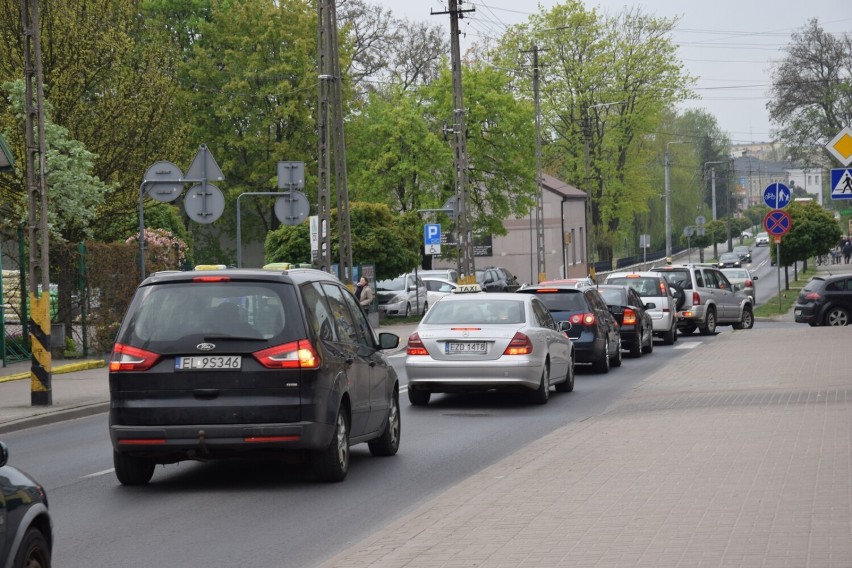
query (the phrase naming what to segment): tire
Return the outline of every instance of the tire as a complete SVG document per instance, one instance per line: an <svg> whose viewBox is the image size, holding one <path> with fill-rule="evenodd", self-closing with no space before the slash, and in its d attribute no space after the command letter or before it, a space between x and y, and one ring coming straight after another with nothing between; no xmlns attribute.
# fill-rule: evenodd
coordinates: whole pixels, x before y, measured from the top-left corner
<svg viewBox="0 0 852 568"><path fill-rule="evenodd" d="M647 345L642 347L642 352L645 354L650 354L652 353L654 348L653 333L649 333L649 338L648 343Z"/></svg>
<svg viewBox="0 0 852 568"><path fill-rule="evenodd" d="M32 526L27 529L24 535L12 566L19 568L50 568L51 564L51 550L46 538L38 528Z"/></svg>
<svg viewBox="0 0 852 568"><path fill-rule="evenodd" d="M824 325L829 326L847 326L850 322L850 313L845 309L838 306L832 306L826 311L824 319Z"/></svg>
<svg viewBox="0 0 852 568"><path fill-rule="evenodd" d="M707 312L706 317L705 324L699 328L700 335L714 335L716 331L716 315L714 309L710 308Z"/></svg>
<svg viewBox="0 0 852 568"><path fill-rule="evenodd" d="M672 345L676 341L677 331L677 324L673 320L671 328L662 334L663 342L666 345Z"/></svg>
<svg viewBox="0 0 852 568"><path fill-rule="evenodd" d="M421 314L419 315L425 315L428 310L428 302L424 302L423 308Z"/></svg>
<svg viewBox="0 0 852 568"><path fill-rule="evenodd" d="M147 484L152 478L156 464L152 460L113 451L113 459L116 477L121 484L133 486Z"/></svg>
<svg viewBox="0 0 852 568"><path fill-rule="evenodd" d="M431 395L429 391L418 390L414 389L409 386L408 393L409 402L413 406L426 406L429 402Z"/></svg>
<svg viewBox="0 0 852 568"><path fill-rule="evenodd" d="M620 337L618 343L616 350L616 354L612 358L610 362L610 367L618 367L622 366L623 359L622 352L622 347Z"/></svg>
<svg viewBox="0 0 852 568"><path fill-rule="evenodd" d="M754 325L754 317L752 309L750 306L745 306L743 310L742 316L740 321L731 325L735 329L752 329Z"/></svg>
<svg viewBox="0 0 852 568"><path fill-rule="evenodd" d="M601 357L593 363L593 368L596 372L604 374L608 373L610 371L609 344L607 339L603 351Z"/></svg>
<svg viewBox="0 0 852 568"><path fill-rule="evenodd" d="M645 334L642 331L639 336L639 340L635 343L630 346L629 351L629 355L634 358L640 358L644 352L642 344L642 336Z"/></svg>
<svg viewBox="0 0 852 568"><path fill-rule="evenodd" d="M566 373L566 379L562 382L555 385L555 390L561 393L568 392L572 392L574 388L575 378L575 373L574 358L572 353L571 360L569 364L568 369Z"/></svg>
<svg viewBox="0 0 852 568"><path fill-rule="evenodd" d="M548 402L550 394L550 387L549 380L550 376L549 369L549 361L545 363L540 382L539 387L531 393L531 399L534 404L543 405Z"/></svg>
<svg viewBox="0 0 852 568"><path fill-rule="evenodd" d="M350 454L349 439L349 420L342 406L338 411L335 423L334 435L326 448L315 451L311 454L311 463L315 473L320 480L328 482L339 482L344 480L348 472Z"/></svg>
<svg viewBox="0 0 852 568"><path fill-rule="evenodd" d="M398 390L395 389L390 401L385 429L381 436L368 442L369 452L374 456L394 456L398 451L400 443L401 429L401 422Z"/></svg>

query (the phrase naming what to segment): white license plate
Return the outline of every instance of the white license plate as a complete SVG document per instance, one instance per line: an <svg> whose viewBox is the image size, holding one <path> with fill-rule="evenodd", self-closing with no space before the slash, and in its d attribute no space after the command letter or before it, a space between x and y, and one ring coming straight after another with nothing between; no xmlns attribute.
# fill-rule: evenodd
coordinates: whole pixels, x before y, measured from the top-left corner
<svg viewBox="0 0 852 568"><path fill-rule="evenodd" d="M445 353L486 353L486 344L483 342L447 342L445 346Z"/></svg>
<svg viewBox="0 0 852 568"><path fill-rule="evenodd" d="M241 368L241 356L193 356L189 357L176 357L175 362L175 370L233 370Z"/></svg>
<svg viewBox="0 0 852 568"><path fill-rule="evenodd" d="M794 313L795 316L801 316L802 312L802 310L795 310Z"/></svg>

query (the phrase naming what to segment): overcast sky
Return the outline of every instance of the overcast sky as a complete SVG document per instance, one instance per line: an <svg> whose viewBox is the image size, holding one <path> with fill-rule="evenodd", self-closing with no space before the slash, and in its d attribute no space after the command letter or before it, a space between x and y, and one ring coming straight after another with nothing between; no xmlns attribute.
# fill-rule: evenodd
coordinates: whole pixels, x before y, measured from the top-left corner
<svg viewBox="0 0 852 568"><path fill-rule="evenodd" d="M772 63L784 57L782 48L789 43L791 33L802 28L812 18L817 18L826 31L837 34L852 33L852 11L848 2L840 0L699 0L644 0L637 3L649 14L662 17L681 17L672 38L679 47L679 55L687 71L698 79L694 90L702 98L684 103L682 108L703 108L715 116L721 129L727 133L734 143L769 140L771 127L766 106L768 99ZM508 26L526 21L530 14L537 12L536 2L513 0L465 0L462 7L466 9L474 8L475 12L466 14L459 28L465 33L461 48L485 37L498 38ZM368 0L390 9L397 16L444 26L449 34L449 15L429 15L447 10L448 0ZM585 2L587 7L597 7L608 13L619 12L625 5L624 1ZM548 9L560 3L555 0L541 0L538 4Z"/></svg>

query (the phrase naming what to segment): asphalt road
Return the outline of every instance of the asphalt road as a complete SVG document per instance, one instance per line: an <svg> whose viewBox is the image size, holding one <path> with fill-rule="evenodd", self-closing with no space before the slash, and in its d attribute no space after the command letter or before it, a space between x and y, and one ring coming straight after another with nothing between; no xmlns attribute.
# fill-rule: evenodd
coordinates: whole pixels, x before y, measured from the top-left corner
<svg viewBox="0 0 852 568"><path fill-rule="evenodd" d="M598 414L619 400L639 382L665 365L674 364L690 349L715 338L693 335L667 347L656 341L654 353L638 359L625 358L624 365L604 376L579 370L574 393L553 393L547 406L535 406L510 395L463 396L451 395L435 396L428 407L409 407L404 385L401 397L403 437L400 453L394 458L371 458L365 445L354 446L349 477L341 484L319 484L304 465L251 461L202 463L190 462L158 468L151 485L132 488L119 485L113 474L106 414L8 434L3 439L12 448L16 465L37 475L48 491L56 529L55 564L67 568L101 566L143 567L175 565L196 566L314 566L464 479L560 427ZM404 384L404 354L391 357ZM730 333L730 328L720 328L720 333Z"/></svg>

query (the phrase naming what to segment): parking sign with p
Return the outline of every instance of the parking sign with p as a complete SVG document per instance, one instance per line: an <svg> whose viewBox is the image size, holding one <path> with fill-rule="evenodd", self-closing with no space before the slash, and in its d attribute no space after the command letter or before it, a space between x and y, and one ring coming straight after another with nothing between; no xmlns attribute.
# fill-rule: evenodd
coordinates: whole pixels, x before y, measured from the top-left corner
<svg viewBox="0 0 852 568"><path fill-rule="evenodd" d="M428 246L431 245L441 245L441 228L440 224L424 224L424 245Z"/></svg>

